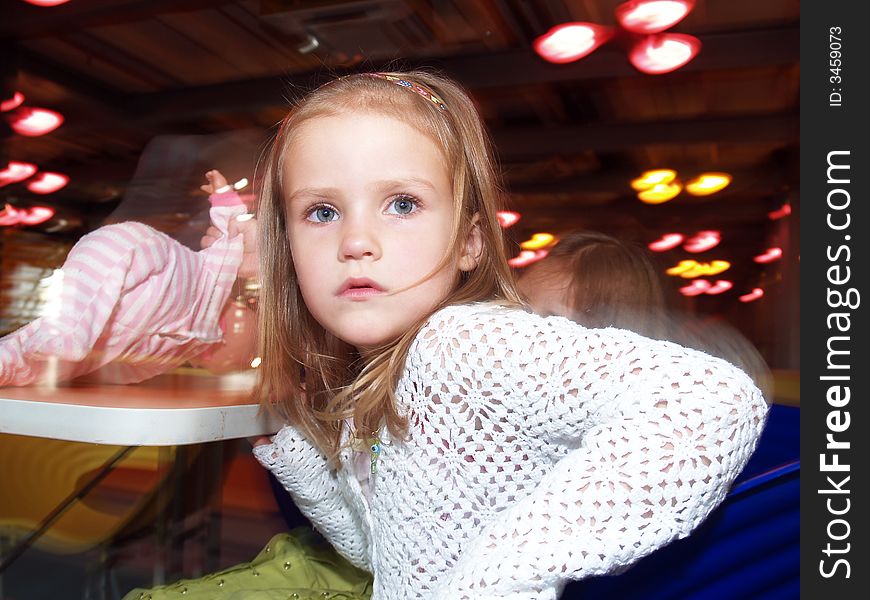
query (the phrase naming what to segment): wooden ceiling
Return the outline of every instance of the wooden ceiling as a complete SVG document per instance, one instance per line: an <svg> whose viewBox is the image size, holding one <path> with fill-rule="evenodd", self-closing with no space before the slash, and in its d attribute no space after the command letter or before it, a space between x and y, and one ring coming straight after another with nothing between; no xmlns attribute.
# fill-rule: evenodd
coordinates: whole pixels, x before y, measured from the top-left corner
<svg viewBox="0 0 870 600"><path fill-rule="evenodd" d="M15 0L8 2L0 29L0 49L18 72L12 83L30 105L58 110L66 123L50 134L32 139L6 133L0 158L22 160L71 176L71 184L49 197L36 197L20 183L0 189L0 202L50 204L58 210L56 219L27 233L69 242L115 215L146 220L168 230L196 221L188 208L172 208L172 195L194 197L205 169L215 166L249 177L259 148L293 97L337 74L387 66L436 68L456 78L472 92L490 128L505 175L511 207L524 215L511 232L517 241L536 231L564 232L576 228L597 229L645 244L668 231L723 230L722 254L734 262L735 290L749 288L770 275L750 260L778 233L766 213L798 198L799 1L795 0L698 0L693 11L672 30L697 36L704 44L698 57L674 74L642 75L627 62L628 35L618 36L584 59L564 66L546 63L531 51L531 42L556 23L573 20L615 25L616 0L115 0L73 1L55 8L40 8ZM651 207L638 201L628 183L643 170L671 166L686 179L702 171L728 171L735 177L731 187L705 200L682 195L667 204ZM165 202L134 202L136 191L163 179Z"/></svg>

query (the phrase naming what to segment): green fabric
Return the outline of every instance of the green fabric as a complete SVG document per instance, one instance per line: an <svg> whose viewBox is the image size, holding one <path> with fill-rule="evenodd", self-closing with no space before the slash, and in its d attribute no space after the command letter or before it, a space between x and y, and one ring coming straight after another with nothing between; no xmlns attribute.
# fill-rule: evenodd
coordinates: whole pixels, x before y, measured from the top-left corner
<svg viewBox="0 0 870 600"><path fill-rule="evenodd" d="M196 579L181 580L175 583L148 589L137 588L129 592L122 600L167 600L171 599L246 600L322 600L326 598L337 600L369 600L372 592L372 576L352 565L342 557L318 534L307 528L300 528L284 534L275 535L254 560Z"/></svg>

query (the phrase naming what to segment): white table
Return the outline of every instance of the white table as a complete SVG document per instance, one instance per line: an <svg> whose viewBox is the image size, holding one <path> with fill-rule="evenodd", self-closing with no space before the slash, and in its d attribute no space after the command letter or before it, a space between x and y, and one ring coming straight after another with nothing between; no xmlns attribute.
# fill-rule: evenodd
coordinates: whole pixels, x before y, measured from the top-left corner
<svg viewBox="0 0 870 600"><path fill-rule="evenodd" d="M132 446L146 445L151 446L183 445L248 437L273 433L280 429L280 421L261 410L251 399L252 379L248 373L223 377L176 372L159 376L140 384L122 385L76 384L54 387L20 387L0 388L0 433L6 433L93 443Z"/></svg>
<svg viewBox="0 0 870 600"><path fill-rule="evenodd" d="M181 446L271 434L280 428L282 422L254 403L251 397L253 382L252 373L218 377L181 369L138 384L110 385L95 383L76 383L54 387L16 387L0 388L0 433L49 438L70 441L125 446L120 452L107 462L96 476L76 490L42 521L33 532L0 558L0 574L37 539L71 506L102 480L135 446ZM163 565L157 565L154 583L162 583L165 577ZM158 524L161 532L167 530L172 524L163 516ZM212 475L219 476L219 467Z"/></svg>

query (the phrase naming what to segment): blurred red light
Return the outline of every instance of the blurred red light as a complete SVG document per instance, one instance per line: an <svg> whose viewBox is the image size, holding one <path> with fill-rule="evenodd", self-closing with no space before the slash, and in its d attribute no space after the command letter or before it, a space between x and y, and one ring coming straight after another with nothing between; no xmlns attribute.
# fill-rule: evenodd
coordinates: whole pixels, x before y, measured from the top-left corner
<svg viewBox="0 0 870 600"><path fill-rule="evenodd" d="M512 267L524 267L537 261L542 259L547 256L549 250L522 250L518 256L508 260L508 264Z"/></svg>
<svg viewBox="0 0 870 600"><path fill-rule="evenodd" d="M14 109L21 105L24 101L24 97L21 93L16 91L12 98L0 102L0 112L6 112Z"/></svg>
<svg viewBox="0 0 870 600"><path fill-rule="evenodd" d="M790 204L786 203L780 208L774 211L768 213L768 217L772 220L777 220L785 217L791 214L792 210Z"/></svg>
<svg viewBox="0 0 870 600"><path fill-rule="evenodd" d="M679 233L668 233L647 245L649 249L656 252L663 252L674 248L684 241L684 236Z"/></svg>
<svg viewBox="0 0 870 600"><path fill-rule="evenodd" d="M591 23L575 22L569 22L554 27L534 41L533 46L538 55L550 62L560 64L576 61L592 52L612 36L612 29L607 27Z"/></svg>
<svg viewBox="0 0 870 600"><path fill-rule="evenodd" d="M0 187L25 180L33 175L37 170L37 166L30 163L15 161L10 161L7 167L0 171Z"/></svg>
<svg viewBox="0 0 870 600"><path fill-rule="evenodd" d="M4 208L0 213L0 226L12 226L20 224L27 225L37 225L49 220L55 215L55 210L49 207L37 206L27 209L17 209L7 203Z"/></svg>
<svg viewBox="0 0 870 600"><path fill-rule="evenodd" d="M27 107L19 109L13 118L11 125L13 131L21 135L32 137L43 135L52 131L58 127L63 123L63 116L59 113L47 109Z"/></svg>
<svg viewBox="0 0 870 600"><path fill-rule="evenodd" d="M729 290L733 287L733 282L726 280L717 280L710 288L705 291L706 294L714 295L722 293Z"/></svg>
<svg viewBox="0 0 870 600"><path fill-rule="evenodd" d="M36 206L24 211L19 211L19 223L26 225L37 225L49 220L54 216L55 212L51 207Z"/></svg>
<svg viewBox="0 0 870 600"><path fill-rule="evenodd" d="M713 230L707 230L696 233L693 237L688 239L684 245L684 249L689 252L696 253L704 252L713 248L719 244L721 240L721 235L719 231Z"/></svg>
<svg viewBox="0 0 870 600"><path fill-rule="evenodd" d="M496 215L500 225L503 228L507 228L518 222L521 216L520 213L509 211L498 211Z"/></svg>
<svg viewBox="0 0 870 600"><path fill-rule="evenodd" d="M69 181L69 177L63 174L48 172L42 172L30 182L26 186L29 191L39 194L50 194L66 186Z"/></svg>
<svg viewBox="0 0 870 600"><path fill-rule="evenodd" d="M782 248L777 247L773 247L768 249L763 253L754 257L753 260L758 263L762 263L763 264L773 262L781 258L783 254Z"/></svg>
<svg viewBox="0 0 870 600"><path fill-rule="evenodd" d="M25 2L29 3L36 6L46 7L50 7L59 5L67 2L70 0L25 0Z"/></svg>
<svg viewBox="0 0 870 600"><path fill-rule="evenodd" d="M737 298L742 302L750 302L760 298L764 295L764 291L760 288L756 287L750 292Z"/></svg>
<svg viewBox="0 0 870 600"><path fill-rule="evenodd" d="M0 226L11 226L19 223L19 211L10 205L6 203L2 211L0 209Z"/></svg>
<svg viewBox="0 0 870 600"><path fill-rule="evenodd" d="M633 0L616 7L616 16L621 26L627 30L636 33L645 34L658 33L674 25L684 18L694 7L694 0Z"/></svg>
<svg viewBox="0 0 870 600"><path fill-rule="evenodd" d="M733 282L726 280L718 280L712 285L708 280L700 279L696 279L690 284L679 289L680 293L686 296L695 296L703 294L716 295L729 290L733 287Z"/></svg>
<svg viewBox="0 0 870 600"><path fill-rule="evenodd" d="M664 74L678 69L686 64L695 57L700 50L701 42L695 37L683 34L663 33L648 36L638 42L630 52L629 57L632 64L640 71L647 74Z"/></svg>
<svg viewBox="0 0 870 600"><path fill-rule="evenodd" d="M680 293L686 296L696 296L704 293L712 287L708 280L700 279L696 279L690 284L679 289Z"/></svg>

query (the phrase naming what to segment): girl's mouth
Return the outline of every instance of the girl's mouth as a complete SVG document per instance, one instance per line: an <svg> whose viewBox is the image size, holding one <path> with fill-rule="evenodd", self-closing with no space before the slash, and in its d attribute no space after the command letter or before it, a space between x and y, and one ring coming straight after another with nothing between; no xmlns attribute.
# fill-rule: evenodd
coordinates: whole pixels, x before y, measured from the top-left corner
<svg viewBox="0 0 870 600"><path fill-rule="evenodd" d="M348 278L341 286L338 291L337 295L341 297L350 298L357 298L361 299L381 294L385 291L382 287L372 280L365 278Z"/></svg>

